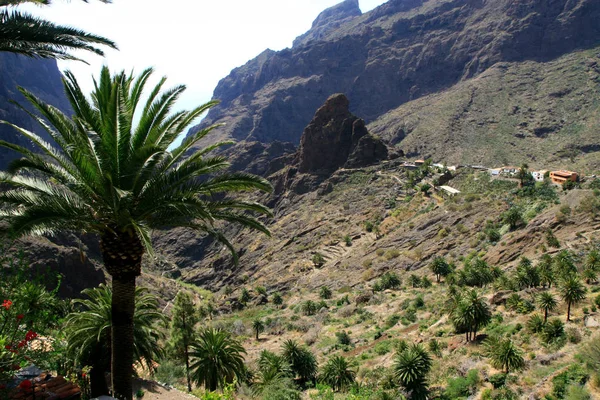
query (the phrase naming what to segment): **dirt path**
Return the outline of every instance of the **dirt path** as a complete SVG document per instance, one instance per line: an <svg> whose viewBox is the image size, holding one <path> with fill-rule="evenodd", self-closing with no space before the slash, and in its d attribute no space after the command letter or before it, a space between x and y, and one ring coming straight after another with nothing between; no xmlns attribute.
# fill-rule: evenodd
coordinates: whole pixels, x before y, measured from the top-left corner
<svg viewBox="0 0 600 400"><path fill-rule="evenodd" d="M143 390L144 392L143 400L189 400L196 399L198 398L174 388L170 388L164 387L156 383L156 382L138 379L134 381L134 391Z"/></svg>

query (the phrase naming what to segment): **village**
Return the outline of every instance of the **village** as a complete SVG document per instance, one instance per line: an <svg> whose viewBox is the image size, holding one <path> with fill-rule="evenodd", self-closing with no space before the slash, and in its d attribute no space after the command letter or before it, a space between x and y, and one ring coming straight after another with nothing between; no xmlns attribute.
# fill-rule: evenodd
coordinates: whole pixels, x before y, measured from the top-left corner
<svg viewBox="0 0 600 400"><path fill-rule="evenodd" d="M512 166L506 166L494 168L490 168L480 165L458 165L450 166L440 163L434 163L430 160L419 159L411 162L406 160L401 166L405 169L410 170L415 170L421 168L426 165L430 168L436 169L444 174L447 170L454 172L460 169L469 168L474 170L487 171L492 178L512 180L517 179L522 167ZM545 170L528 171L535 182L542 182L547 178L554 184L561 186L568 182L579 182L581 178L577 172L566 170L552 170ZM461 193L459 190L444 184L439 185L432 185L435 190L446 196L451 197Z"/></svg>

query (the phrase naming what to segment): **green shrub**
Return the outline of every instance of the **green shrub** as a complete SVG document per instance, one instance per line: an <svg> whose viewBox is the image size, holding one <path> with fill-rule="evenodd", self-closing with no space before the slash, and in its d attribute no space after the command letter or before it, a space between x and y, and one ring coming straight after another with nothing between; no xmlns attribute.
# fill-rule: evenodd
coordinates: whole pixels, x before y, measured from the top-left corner
<svg viewBox="0 0 600 400"><path fill-rule="evenodd" d="M391 328L397 324L400 321L401 317L397 314L392 314L386 319L385 326L387 329Z"/></svg>
<svg viewBox="0 0 600 400"><path fill-rule="evenodd" d="M444 393L445 396L450 399L457 399L464 398L476 393L478 384L480 380L479 375L477 370L473 369L467 373L465 377L452 378L448 380L448 384Z"/></svg>
<svg viewBox="0 0 600 400"><path fill-rule="evenodd" d="M315 252L317 253L313 254L312 259L313 265L318 268L322 267L325 263L325 261L326 261L324 257L321 253Z"/></svg>
<svg viewBox="0 0 600 400"><path fill-rule="evenodd" d="M267 295L267 291L265 287L261 286L257 286L255 289L255 291L257 294L266 296Z"/></svg>
<svg viewBox="0 0 600 400"><path fill-rule="evenodd" d="M320 298L323 299L330 299L332 296L332 291L326 286L321 286L319 293Z"/></svg>
<svg viewBox="0 0 600 400"><path fill-rule="evenodd" d="M348 247L352 246L352 239L349 235L345 235L343 238L343 240L346 246Z"/></svg>
<svg viewBox="0 0 600 400"><path fill-rule="evenodd" d="M496 373L498 374L491 375L488 379L492 386L496 389L503 387L505 384L507 376L505 373Z"/></svg>
<svg viewBox="0 0 600 400"><path fill-rule="evenodd" d="M575 364L568 367L568 369L557 375L552 379L553 388L552 389L552 393L555 397L559 399L563 399L567 393L568 387L573 384L582 385L586 383L589 378L589 376L583 369L579 364Z"/></svg>
<svg viewBox="0 0 600 400"><path fill-rule="evenodd" d="M590 400L592 399L591 395L587 389L583 386L573 384L568 387L567 392L565 399L568 400Z"/></svg>
<svg viewBox="0 0 600 400"><path fill-rule="evenodd" d="M543 340L546 344L550 344L554 343L559 344L566 338L564 328L564 324L559 319L553 318L555 319L549 319L545 325L543 331L541 332L541 336Z"/></svg>
<svg viewBox="0 0 600 400"><path fill-rule="evenodd" d="M351 339L347 331L341 331L335 333L337 340L338 344L347 346L351 344Z"/></svg>

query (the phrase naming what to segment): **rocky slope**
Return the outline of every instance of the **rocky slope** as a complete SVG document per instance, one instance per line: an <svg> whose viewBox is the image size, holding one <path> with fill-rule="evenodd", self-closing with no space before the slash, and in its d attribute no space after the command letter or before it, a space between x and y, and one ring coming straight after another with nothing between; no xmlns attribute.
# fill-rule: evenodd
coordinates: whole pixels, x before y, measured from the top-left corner
<svg viewBox="0 0 600 400"><path fill-rule="evenodd" d="M371 12L360 15L356 1L348 0L320 15L311 30L296 41L294 47L277 52L268 50L241 67L235 69L218 84L213 96L223 102L211 111L202 126L217 122L227 123L221 135L241 140L265 142L278 141L298 143L303 129L308 124L315 110L333 93L345 93L352 104L352 111L369 123L404 104L480 77L498 63L515 63L548 62L579 49L591 48L600 44L600 27L595 22L600 16L600 3L592 0L559 1L507 0L391 0ZM459 116L458 123L449 127L450 131L438 131L430 141L445 143L446 152L456 150L458 143L447 142L446 138L472 126L470 119ZM502 122L513 117L510 109L497 109L496 121ZM517 134L518 130L492 132L494 138ZM447 155L434 146L425 152L441 157ZM517 71L515 79L527 80L529 71ZM538 101L552 100L549 92ZM559 114L551 111L549 116L560 119ZM485 122L484 128L493 126L493 122ZM491 154L499 163L502 157ZM388 131L386 135L401 139Z"/></svg>

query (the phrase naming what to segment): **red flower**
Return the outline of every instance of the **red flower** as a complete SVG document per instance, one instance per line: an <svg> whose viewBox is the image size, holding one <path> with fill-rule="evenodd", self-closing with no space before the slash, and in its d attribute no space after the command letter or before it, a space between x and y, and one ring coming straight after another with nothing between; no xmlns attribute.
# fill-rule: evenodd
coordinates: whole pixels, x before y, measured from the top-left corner
<svg viewBox="0 0 600 400"><path fill-rule="evenodd" d="M9 350L13 347L9 344L7 345L5 345L5 349Z"/></svg>
<svg viewBox="0 0 600 400"><path fill-rule="evenodd" d="M30 330L30 331L27 332L25 339L26 341L30 341L34 339L38 336L36 332Z"/></svg>
<svg viewBox="0 0 600 400"><path fill-rule="evenodd" d="M9 310L13 303L12 301L8 300L4 300L2 306L3 308L4 306L5 310Z"/></svg>
<svg viewBox="0 0 600 400"><path fill-rule="evenodd" d="M20 365L16 364L13 364L12 367L13 370L19 370L21 369Z"/></svg>
<svg viewBox="0 0 600 400"><path fill-rule="evenodd" d="M86 378L86 373L82 373L82 378Z"/></svg>
<svg viewBox="0 0 600 400"><path fill-rule="evenodd" d="M17 346L17 348L21 348L27 345L27 341L25 340L23 340L19 342Z"/></svg>
<svg viewBox="0 0 600 400"><path fill-rule="evenodd" d="M25 317L24 316L23 314L19 314L16 316L17 320L21 320Z"/></svg>
<svg viewBox="0 0 600 400"><path fill-rule="evenodd" d="M31 389L32 385L32 382L29 380L24 380L19 384L19 388L24 389L22 390L27 390Z"/></svg>

